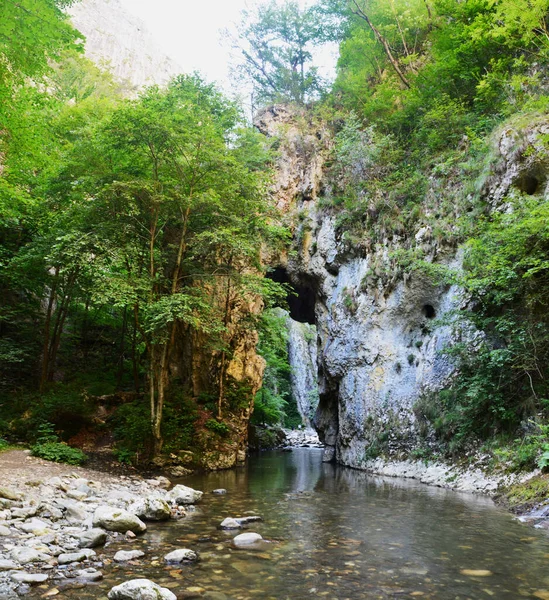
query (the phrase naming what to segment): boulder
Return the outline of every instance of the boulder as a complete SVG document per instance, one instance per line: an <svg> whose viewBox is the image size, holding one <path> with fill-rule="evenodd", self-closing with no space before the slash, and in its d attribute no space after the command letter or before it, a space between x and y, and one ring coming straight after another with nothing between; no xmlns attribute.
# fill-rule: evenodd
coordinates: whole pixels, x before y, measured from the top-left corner
<svg viewBox="0 0 549 600"><path fill-rule="evenodd" d="M237 536L233 539L233 545L236 547L247 547L251 545L255 544L263 539L262 536L256 533L244 533Z"/></svg>
<svg viewBox="0 0 549 600"><path fill-rule="evenodd" d="M125 562L146 556L144 552L139 550L125 551L121 550L116 553L113 558L115 562Z"/></svg>
<svg viewBox="0 0 549 600"><path fill-rule="evenodd" d="M31 533L34 535L40 535L51 531L51 526L45 522L39 519L33 518L25 522L18 524L17 527L21 530L27 533Z"/></svg>
<svg viewBox="0 0 549 600"><path fill-rule="evenodd" d="M174 593L166 588L162 588L158 584L146 579L135 579L123 583L111 589L108 595L109 600L178 600Z"/></svg>
<svg viewBox="0 0 549 600"><path fill-rule="evenodd" d="M169 504L162 498L155 496L150 496L150 497L143 499L132 505L129 509L129 511L135 514L142 519L152 521L161 521L170 519L171 515L171 510Z"/></svg>
<svg viewBox="0 0 549 600"><path fill-rule="evenodd" d="M233 518L225 518L221 523L220 525L221 529L231 530L232 529L239 529L242 527L241 523L237 520Z"/></svg>
<svg viewBox="0 0 549 600"><path fill-rule="evenodd" d="M171 503L183 505L193 504L200 501L203 495L203 491L198 491L186 486L179 484L167 493L165 497L166 501Z"/></svg>
<svg viewBox="0 0 549 600"><path fill-rule="evenodd" d="M108 506L99 506L96 510L93 516L93 526L102 528L108 531L113 531L123 533L130 531L136 533L140 533L146 531L146 525L135 515L123 509L118 509Z"/></svg>
<svg viewBox="0 0 549 600"><path fill-rule="evenodd" d="M165 562L170 563L174 563L193 562L198 560L198 554L190 549L178 549L171 552L164 557Z"/></svg>
<svg viewBox="0 0 549 600"><path fill-rule="evenodd" d="M80 548L94 548L99 546L104 545L107 540L107 533L102 529L98 528L94 528L89 530L83 531L78 537L78 544Z"/></svg>

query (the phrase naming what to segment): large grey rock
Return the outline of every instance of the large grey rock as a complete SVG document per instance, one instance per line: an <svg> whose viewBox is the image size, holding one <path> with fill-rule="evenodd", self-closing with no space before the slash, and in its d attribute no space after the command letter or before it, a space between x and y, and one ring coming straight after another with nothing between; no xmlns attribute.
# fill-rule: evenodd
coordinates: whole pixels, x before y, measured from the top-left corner
<svg viewBox="0 0 549 600"><path fill-rule="evenodd" d="M244 533L237 536L233 539L233 543L235 547L245 547L253 545L259 542L263 539L261 535L256 533L250 533Z"/></svg>
<svg viewBox="0 0 549 600"><path fill-rule="evenodd" d="M167 554L164 558L165 562L170 563L195 562L194 561L198 560L198 554L190 549L177 549Z"/></svg>
<svg viewBox="0 0 549 600"><path fill-rule="evenodd" d="M111 589L108 595L109 600L177 600L175 594L166 588L161 587L157 584L147 579L135 579L123 583Z"/></svg>
<svg viewBox="0 0 549 600"><path fill-rule="evenodd" d="M99 546L104 545L107 540L107 533L102 529L98 528L94 528L89 530L84 531L79 535L78 539L78 543L80 548L94 548Z"/></svg>
<svg viewBox="0 0 549 600"><path fill-rule="evenodd" d="M76 562L81 562L90 558L96 555L95 551L91 549L83 549L79 551L72 553L66 553L58 555L58 561L60 565L64 564L68 564Z"/></svg>
<svg viewBox="0 0 549 600"><path fill-rule="evenodd" d="M203 496L203 492L195 490L192 488L179 484L167 493L165 497L167 502L183 505L193 504L199 502Z"/></svg>
<svg viewBox="0 0 549 600"><path fill-rule="evenodd" d="M143 557L146 554L142 551L138 550L129 551L125 551L121 550L116 553L113 558L115 562L125 562Z"/></svg>
<svg viewBox="0 0 549 600"><path fill-rule="evenodd" d="M122 533L129 531L136 533L140 533L145 531L147 527L137 516L125 510L115 508L108 506L99 506L96 510L93 516L93 527L100 527L109 531L114 531Z"/></svg>
<svg viewBox="0 0 549 600"><path fill-rule="evenodd" d="M142 519L152 521L161 521L170 519L171 515L171 510L167 501L162 498L153 496L140 500L140 501L130 506L129 511L135 514Z"/></svg>
<svg viewBox="0 0 549 600"><path fill-rule="evenodd" d="M4 571L15 570L21 568L18 564L18 563L12 560L4 559L0 559L0 572Z"/></svg>
<svg viewBox="0 0 549 600"><path fill-rule="evenodd" d="M39 562L41 559L40 553L33 548L27 547L16 547L11 550L10 555L12 559L21 564L27 564L33 562Z"/></svg>

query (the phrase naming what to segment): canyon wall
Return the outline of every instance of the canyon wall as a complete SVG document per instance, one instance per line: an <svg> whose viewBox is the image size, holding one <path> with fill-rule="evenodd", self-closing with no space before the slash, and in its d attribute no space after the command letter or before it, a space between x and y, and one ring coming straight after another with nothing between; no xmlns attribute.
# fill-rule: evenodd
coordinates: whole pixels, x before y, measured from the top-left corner
<svg viewBox="0 0 549 600"><path fill-rule="evenodd" d="M473 349L478 332L453 327L446 317L468 306L469 299L455 286L434 284L431 278L419 271L402 272L391 261L391 256L402 247L421 249L425 262L459 269L462 258L459 248L439 243L428 226L423 225L402 235L395 234L379 240L366 250L353 248L337 230L337 213L322 200L330 191L327 163L333 143L326 129L303 111L293 112L284 106L273 106L259 113L254 123L265 135L280 137L279 176L273 190L280 208L290 217L294 230L294 252L280 260L279 268L285 268L292 282L314 297L315 318L318 335L318 382L321 399L313 422L326 446L326 459L361 468L374 458L380 445L386 450L408 452L418 446L421 425L418 421L417 406L425 396L445 387L452 378L454 367L445 349L465 340ZM495 210L505 209L504 200L511 193L532 193L526 189L546 185L546 165L538 164L530 150L548 127L541 118L537 123L518 129L508 128L500 131L494 143L493 156L485 175L480 194Z"/></svg>

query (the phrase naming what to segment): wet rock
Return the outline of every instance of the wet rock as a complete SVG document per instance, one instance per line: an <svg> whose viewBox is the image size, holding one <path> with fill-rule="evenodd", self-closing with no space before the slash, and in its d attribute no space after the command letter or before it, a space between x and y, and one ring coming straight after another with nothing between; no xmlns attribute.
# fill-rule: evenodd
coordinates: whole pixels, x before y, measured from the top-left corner
<svg viewBox="0 0 549 600"><path fill-rule="evenodd" d="M41 559L40 553L36 550L32 548L26 547L16 547L11 550L10 555L12 559L19 563L23 565L33 562L39 562Z"/></svg>
<svg viewBox="0 0 549 600"><path fill-rule="evenodd" d="M256 533L250 533L244 533L239 535L234 538L232 542L235 547L247 547L251 545L255 544L263 539L261 535Z"/></svg>
<svg viewBox="0 0 549 600"><path fill-rule="evenodd" d="M10 578L14 581L20 583L30 584L34 584L43 583L48 580L49 576L46 574L34 574L22 572L11 573Z"/></svg>
<svg viewBox="0 0 549 600"><path fill-rule="evenodd" d="M78 544L80 548L94 548L99 546L104 545L107 540L107 533L103 529L97 528L92 529L88 530L81 533L78 538Z"/></svg>
<svg viewBox="0 0 549 600"><path fill-rule="evenodd" d="M121 550L116 553L113 558L117 562L125 562L146 556L144 552L139 550L129 551L125 551Z"/></svg>
<svg viewBox="0 0 549 600"><path fill-rule="evenodd" d="M482 569L464 569L459 572L463 575L474 577L486 577L494 575L491 571Z"/></svg>
<svg viewBox="0 0 549 600"><path fill-rule="evenodd" d="M75 575L78 579L86 581L93 582L99 581L103 579L103 574L101 571L91 568L87 569L79 570L75 571Z"/></svg>
<svg viewBox="0 0 549 600"><path fill-rule="evenodd" d="M172 563L193 562L198 560L198 556L196 552L188 549L178 549L171 552L164 557L165 562Z"/></svg>
<svg viewBox="0 0 549 600"><path fill-rule="evenodd" d="M225 518L221 523L220 525L221 529L231 530L232 529L239 529L242 527L241 523L237 520L233 518Z"/></svg>
<svg viewBox="0 0 549 600"><path fill-rule="evenodd" d="M132 505L129 509L129 511L135 514L142 519L152 521L162 521L170 519L171 515L171 510L169 504L162 498L151 496L140 501Z"/></svg>
<svg viewBox="0 0 549 600"><path fill-rule="evenodd" d="M203 495L203 491L198 491L186 486L180 484L176 486L166 494L166 501L171 503L184 505L193 504L200 501Z"/></svg>
<svg viewBox="0 0 549 600"><path fill-rule="evenodd" d="M171 591L166 588L161 587L157 584L147 579L137 579L125 582L111 589L108 595L109 600L177 600L177 597Z"/></svg>
<svg viewBox="0 0 549 600"><path fill-rule="evenodd" d="M65 564L69 564L75 562L80 562L89 558L96 555L95 551L90 549L84 549L80 551L72 553L60 554L58 557L58 561L60 565Z"/></svg>
<svg viewBox="0 0 549 600"><path fill-rule="evenodd" d="M123 533L130 531L136 533L140 533L146 531L146 525L135 515L125 510L113 508L109 506L99 506L96 510L93 516L93 523L94 527L99 527L111 531Z"/></svg>
<svg viewBox="0 0 549 600"><path fill-rule="evenodd" d="M218 488L220 489L215 489L211 492L214 494L219 495L223 495L227 494L227 490L222 488Z"/></svg>

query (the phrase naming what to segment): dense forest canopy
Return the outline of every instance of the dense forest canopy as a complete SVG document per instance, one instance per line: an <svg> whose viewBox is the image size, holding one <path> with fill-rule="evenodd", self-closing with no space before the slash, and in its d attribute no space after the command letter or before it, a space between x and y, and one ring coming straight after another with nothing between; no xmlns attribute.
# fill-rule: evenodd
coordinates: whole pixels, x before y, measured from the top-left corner
<svg viewBox="0 0 549 600"><path fill-rule="evenodd" d="M257 397L258 420L280 422L288 397L288 367L281 318L260 312L286 293L265 276L264 257L288 243L288 233L270 202L269 187L277 151L246 123L240 108L197 75L179 75L166 88L148 87L133 100L124 96L124 85L83 57L83 38L71 25L64 11L70 2L59 0L4 0L0 14L0 437L33 440L50 425L68 439L90 416L86 397L134 393L111 423L127 456L185 447L199 422L216 435L225 435L230 416L248 408L255 390L232 378L231 360L260 334L259 350L268 362L264 389ZM488 333L475 356L459 346L452 350L460 371L453 388L419 410L455 451L474 438L514 434L521 423L548 410L549 352L547 210L545 198L534 192L508 199L512 209L493 215L475 184L490 167L489 135L502 123L543 119L548 108L549 0L320 0L308 9L290 0L266 3L243 15L235 44L241 53L240 73L252 83L256 107L274 102L296 103L327 124L335 141L330 171L333 187L322 208L336 216L338 234L354 252L364 252L383 240L399 235L408 241L393 262L401 271L423 269L442 280L460 283L476 300L475 310L458 315ZM465 271L452 274L426 264L420 250L407 235L426 224L442 246L466 245ZM313 59L316 47L336 41L340 48L336 79L331 85L320 78ZM200 355L208 385L198 386L192 371L175 373L175 357ZM545 141L538 161L548 161ZM67 416L75 428L62 429Z"/></svg>

